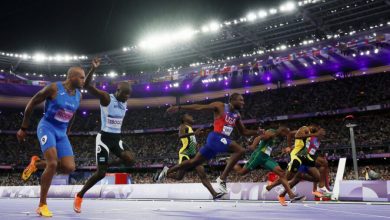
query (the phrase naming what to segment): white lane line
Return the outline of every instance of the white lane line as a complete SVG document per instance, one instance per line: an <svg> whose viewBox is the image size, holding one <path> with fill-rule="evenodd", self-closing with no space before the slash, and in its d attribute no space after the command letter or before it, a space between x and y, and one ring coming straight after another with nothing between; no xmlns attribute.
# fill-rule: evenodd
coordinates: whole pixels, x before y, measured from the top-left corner
<svg viewBox="0 0 390 220"><path fill-rule="evenodd" d="M383 218L390 219L390 216L384 216L376 215L361 213L354 212L342 211L329 209L314 207L310 206L306 204L303 206L306 207L313 209L328 211L333 212L346 213L344 214L357 215L373 217Z"/></svg>

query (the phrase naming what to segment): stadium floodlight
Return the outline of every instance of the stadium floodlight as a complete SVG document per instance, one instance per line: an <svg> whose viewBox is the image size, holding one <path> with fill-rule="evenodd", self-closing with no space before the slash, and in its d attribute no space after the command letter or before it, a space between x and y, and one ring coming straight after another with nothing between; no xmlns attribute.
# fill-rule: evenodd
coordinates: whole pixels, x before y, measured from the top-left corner
<svg viewBox="0 0 390 220"><path fill-rule="evenodd" d="M351 55L354 57L356 57L356 54L354 53Z"/></svg>
<svg viewBox="0 0 390 220"><path fill-rule="evenodd" d="M33 60L37 62L42 62L46 60L47 58L45 54L41 53L37 53L33 55Z"/></svg>
<svg viewBox="0 0 390 220"><path fill-rule="evenodd" d="M54 61L55 60L59 62L63 61L64 57L63 59L63 56L59 55L57 55L54 57Z"/></svg>
<svg viewBox="0 0 390 220"><path fill-rule="evenodd" d="M248 13L246 17L248 20L248 21L252 21L256 20L257 17L255 13L251 12L249 13Z"/></svg>
<svg viewBox="0 0 390 220"><path fill-rule="evenodd" d="M287 49L286 45L282 45L281 44L280 49L283 50Z"/></svg>
<svg viewBox="0 0 390 220"><path fill-rule="evenodd" d="M147 42L143 41L142 40L139 44L139 47L142 48L146 48L147 46Z"/></svg>
<svg viewBox="0 0 390 220"><path fill-rule="evenodd" d="M64 58L65 61L67 62L71 60L73 58L71 56L67 55L65 55Z"/></svg>
<svg viewBox="0 0 390 220"><path fill-rule="evenodd" d="M126 47L124 47L122 48L123 52L125 52L129 49Z"/></svg>
<svg viewBox="0 0 390 220"><path fill-rule="evenodd" d="M276 14L277 13L277 9L273 8L272 8L269 10L270 14Z"/></svg>
<svg viewBox="0 0 390 220"><path fill-rule="evenodd" d="M195 30L189 27L185 27L178 31L175 35L177 40L181 41L184 40L188 40L192 38L195 34Z"/></svg>
<svg viewBox="0 0 390 220"><path fill-rule="evenodd" d="M209 26L210 30L214 32L218 30L220 27L220 25L216 22L214 21L210 23Z"/></svg>
<svg viewBox="0 0 390 220"><path fill-rule="evenodd" d="M368 49L366 52L366 55L370 55L370 51Z"/></svg>
<svg viewBox="0 0 390 220"><path fill-rule="evenodd" d="M206 33L210 31L210 30L209 26L205 25L204 26L203 25L201 29L203 33Z"/></svg>
<svg viewBox="0 0 390 220"><path fill-rule="evenodd" d="M266 11L264 10L260 10L258 13L259 18L264 18L268 15Z"/></svg>
<svg viewBox="0 0 390 220"><path fill-rule="evenodd" d="M289 12L295 10L296 6L294 2L287 2L283 4L282 4L279 9L281 10L279 11L285 12Z"/></svg>
<svg viewBox="0 0 390 220"><path fill-rule="evenodd" d="M375 55L376 54L380 51L379 50L377 47L374 51Z"/></svg>
<svg viewBox="0 0 390 220"><path fill-rule="evenodd" d="M107 75L111 78L114 78L117 74L113 71L112 71Z"/></svg>

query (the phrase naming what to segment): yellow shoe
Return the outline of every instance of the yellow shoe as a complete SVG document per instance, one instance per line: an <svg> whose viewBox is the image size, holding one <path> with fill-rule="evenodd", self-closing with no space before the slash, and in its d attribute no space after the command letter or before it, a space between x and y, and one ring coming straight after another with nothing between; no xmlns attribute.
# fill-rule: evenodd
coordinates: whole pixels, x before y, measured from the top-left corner
<svg viewBox="0 0 390 220"><path fill-rule="evenodd" d="M81 213L81 206L83 198L80 197L76 194L78 193L76 193L74 201L74 211L77 213Z"/></svg>
<svg viewBox="0 0 390 220"><path fill-rule="evenodd" d="M41 159L37 156L33 156L31 157L31 161L30 163L25 169L22 174L22 180L26 181L30 178L33 173L37 171L37 167L35 165L36 161L40 160Z"/></svg>
<svg viewBox="0 0 390 220"><path fill-rule="evenodd" d="M45 205L38 207L38 209L36 211L38 215L45 217L52 217L53 215L53 213L49 210L47 205Z"/></svg>

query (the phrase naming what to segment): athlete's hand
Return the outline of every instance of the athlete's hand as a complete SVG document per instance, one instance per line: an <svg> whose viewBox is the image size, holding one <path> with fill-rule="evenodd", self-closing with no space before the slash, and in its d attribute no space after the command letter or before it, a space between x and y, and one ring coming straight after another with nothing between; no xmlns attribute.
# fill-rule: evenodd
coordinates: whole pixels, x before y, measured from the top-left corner
<svg viewBox="0 0 390 220"><path fill-rule="evenodd" d="M179 108L179 106L172 106L170 107L165 111L170 114L178 112Z"/></svg>
<svg viewBox="0 0 390 220"><path fill-rule="evenodd" d="M288 147L284 148L284 153L290 153L291 151L291 147Z"/></svg>
<svg viewBox="0 0 390 220"><path fill-rule="evenodd" d="M21 143L25 141L27 134L26 132L21 129L19 129L16 135L17 137L18 142Z"/></svg>
<svg viewBox="0 0 390 220"><path fill-rule="evenodd" d="M93 69L97 69L100 65L101 61L101 59L97 57L93 59L91 65Z"/></svg>

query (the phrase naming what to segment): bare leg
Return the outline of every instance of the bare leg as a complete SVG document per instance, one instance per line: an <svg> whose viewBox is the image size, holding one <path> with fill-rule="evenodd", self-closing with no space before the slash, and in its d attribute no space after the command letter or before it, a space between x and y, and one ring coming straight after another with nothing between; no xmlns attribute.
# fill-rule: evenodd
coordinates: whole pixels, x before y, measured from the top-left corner
<svg viewBox="0 0 390 220"><path fill-rule="evenodd" d="M44 157L46 161L46 165L41 177L41 187L40 198L40 202L39 206L46 205L47 203L47 194L51 184L54 175L55 175L57 168L58 163L57 152L56 148L54 146L49 148L44 152Z"/></svg>
<svg viewBox="0 0 390 220"><path fill-rule="evenodd" d="M108 167L108 165L98 165L97 170L87 181L81 190L77 195L79 196L77 197L83 198L84 194L98 182L105 177Z"/></svg>
<svg viewBox="0 0 390 220"><path fill-rule="evenodd" d="M217 194L217 193L212 186L209 180L208 179L203 166L201 165L196 167L196 171L198 175L201 180L202 183L208 190L212 195L214 198Z"/></svg>
<svg viewBox="0 0 390 220"><path fill-rule="evenodd" d="M171 168L167 171L167 175L171 174L169 173L174 173L180 170L184 170L184 171L194 167L196 167L202 164L208 160L204 157L198 152L195 157L189 160L183 161L182 163L175 166Z"/></svg>
<svg viewBox="0 0 390 220"><path fill-rule="evenodd" d="M245 153L245 149L236 143L237 142L232 141L229 147L229 150L234 153L232 153L223 172L220 177L221 180L226 181L228 175L233 168L236 163L243 157Z"/></svg>

